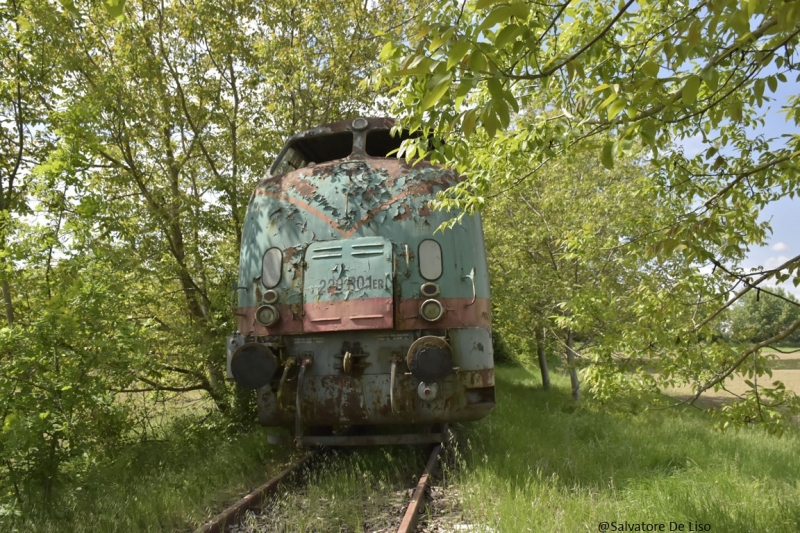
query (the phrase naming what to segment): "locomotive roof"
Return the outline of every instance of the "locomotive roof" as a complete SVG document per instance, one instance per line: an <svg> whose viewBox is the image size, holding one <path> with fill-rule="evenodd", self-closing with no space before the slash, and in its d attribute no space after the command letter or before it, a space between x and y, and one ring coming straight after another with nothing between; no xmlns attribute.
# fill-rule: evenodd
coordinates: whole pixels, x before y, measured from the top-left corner
<svg viewBox="0 0 800 533"><path fill-rule="evenodd" d="M289 138L270 169L270 175L274 176L309 165L345 158L387 157L389 153L397 149L402 141L413 136L404 131L398 136L392 137L390 131L395 123L394 119L385 117L360 117L355 119L345 120L320 126L294 135Z"/></svg>

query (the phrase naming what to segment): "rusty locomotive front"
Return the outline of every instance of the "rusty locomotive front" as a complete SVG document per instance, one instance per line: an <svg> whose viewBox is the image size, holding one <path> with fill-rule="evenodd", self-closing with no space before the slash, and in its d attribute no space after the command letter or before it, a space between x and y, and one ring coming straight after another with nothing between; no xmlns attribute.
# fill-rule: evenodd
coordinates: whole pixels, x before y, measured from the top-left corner
<svg viewBox="0 0 800 533"><path fill-rule="evenodd" d="M391 119L361 118L317 128L291 137L272 166L268 177L258 184L250 200L243 230L238 289L237 331L227 339L228 376L244 387L257 389L259 421L264 425L291 428L301 444L326 444L325 437L311 437L321 429L351 426L417 425L421 427L482 418L495 407L488 275L480 216L466 216L450 230L434 232L452 213L434 211L428 206L436 192L457 183L458 175L423 161L412 166L390 154L403 138L390 136ZM385 442L399 442L398 435Z"/></svg>

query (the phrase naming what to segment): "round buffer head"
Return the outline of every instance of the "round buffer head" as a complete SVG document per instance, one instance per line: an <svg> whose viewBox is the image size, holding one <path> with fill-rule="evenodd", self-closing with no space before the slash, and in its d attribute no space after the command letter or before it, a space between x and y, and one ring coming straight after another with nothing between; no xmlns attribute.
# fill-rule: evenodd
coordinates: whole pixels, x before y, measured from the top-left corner
<svg viewBox="0 0 800 533"><path fill-rule="evenodd" d="M453 360L451 347L442 337L425 336L416 340L409 349L406 359L407 364L413 376L428 384L438 381L453 373Z"/></svg>
<svg viewBox="0 0 800 533"><path fill-rule="evenodd" d="M244 388L253 389L258 389L268 384L277 370L277 358L269 347L259 343L246 343L235 352L231 359L231 371L236 382Z"/></svg>

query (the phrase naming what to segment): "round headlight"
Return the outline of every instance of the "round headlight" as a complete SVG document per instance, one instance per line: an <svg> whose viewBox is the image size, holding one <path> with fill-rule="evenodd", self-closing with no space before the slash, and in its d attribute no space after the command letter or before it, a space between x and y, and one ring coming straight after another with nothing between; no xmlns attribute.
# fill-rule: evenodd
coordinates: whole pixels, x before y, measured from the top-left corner
<svg viewBox="0 0 800 533"><path fill-rule="evenodd" d="M441 303L434 299L429 299L422 303L420 307L420 314L426 321L435 322L442 318L444 313L444 309Z"/></svg>
<svg viewBox="0 0 800 533"><path fill-rule="evenodd" d="M420 290L421 293L424 297L431 298L438 296L440 291L439 287L436 283L430 282L426 282L421 285Z"/></svg>
<svg viewBox="0 0 800 533"><path fill-rule="evenodd" d="M278 310L275 306L271 305L263 305L257 309L256 314L256 319L262 326L269 327L277 323L280 318L280 314Z"/></svg>
<svg viewBox="0 0 800 533"><path fill-rule="evenodd" d="M264 292L263 297L263 301L268 304L273 304L277 302L278 298L278 293L274 290L268 290Z"/></svg>

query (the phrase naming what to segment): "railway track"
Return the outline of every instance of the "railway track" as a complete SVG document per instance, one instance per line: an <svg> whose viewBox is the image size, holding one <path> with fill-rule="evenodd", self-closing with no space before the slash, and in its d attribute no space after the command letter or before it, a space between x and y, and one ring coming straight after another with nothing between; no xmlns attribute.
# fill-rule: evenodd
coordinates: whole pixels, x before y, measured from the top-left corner
<svg viewBox="0 0 800 533"><path fill-rule="evenodd" d="M195 531L195 533L226 533L230 527L237 525L248 512L264 505L267 500L290 482L295 483L301 483L304 473L322 452L317 449L303 456L295 463L287 467L276 476L247 495ZM409 502L405 508L397 529L397 533L411 533L416 532L419 518L423 515L428 497L428 490L429 484L439 467L439 463L443 450L443 444L438 444L433 447L423 471L414 489Z"/></svg>

